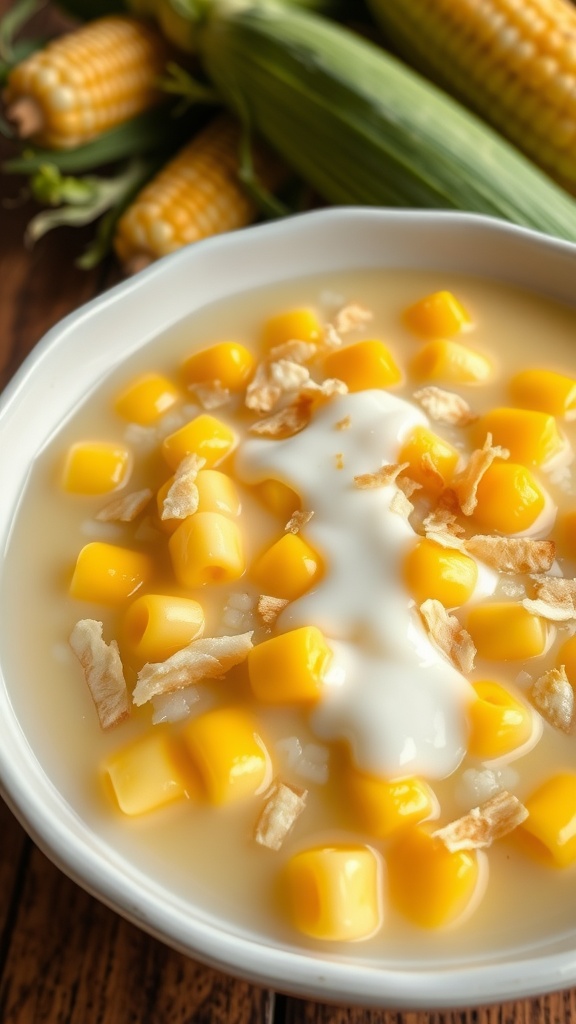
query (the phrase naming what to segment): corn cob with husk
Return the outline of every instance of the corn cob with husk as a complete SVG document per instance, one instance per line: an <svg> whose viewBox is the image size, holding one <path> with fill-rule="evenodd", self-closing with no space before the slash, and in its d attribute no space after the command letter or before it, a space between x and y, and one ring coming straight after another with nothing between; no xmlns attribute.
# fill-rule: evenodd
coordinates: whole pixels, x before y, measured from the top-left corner
<svg viewBox="0 0 576 1024"><path fill-rule="evenodd" d="M227 104L254 127L320 195L332 203L458 209L497 216L561 238L576 240L576 203L493 130L382 49L310 12L271 2L258 3L247 0L187 0L190 31L206 73Z"/></svg>
<svg viewBox="0 0 576 1024"><path fill-rule="evenodd" d="M207 237L242 227L252 222L258 214L258 205L239 179L241 130L239 123L229 115L224 114L215 119L185 146L144 188L119 220L113 245L127 273L133 273L152 261L185 245ZM286 170L279 160L259 143L253 148L254 172L264 187L274 191L286 177Z"/></svg>
<svg viewBox="0 0 576 1024"><path fill-rule="evenodd" d="M159 32L144 22L131 17L109 16L92 22L55 40L20 63L10 72L4 97L7 118L16 128L19 136L53 149L74 148L126 121L157 103L163 97L157 82L167 60L167 44Z"/></svg>
<svg viewBox="0 0 576 1024"><path fill-rule="evenodd" d="M576 6L568 0L456 0L369 0L373 12L393 46L407 61L480 114L553 176L576 192Z"/></svg>

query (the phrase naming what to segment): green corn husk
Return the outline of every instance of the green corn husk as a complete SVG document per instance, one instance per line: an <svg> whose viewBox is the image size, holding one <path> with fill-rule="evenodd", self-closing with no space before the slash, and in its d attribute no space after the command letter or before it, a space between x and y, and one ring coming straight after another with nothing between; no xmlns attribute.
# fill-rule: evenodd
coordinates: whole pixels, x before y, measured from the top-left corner
<svg viewBox="0 0 576 1024"><path fill-rule="evenodd" d="M311 12L284 4L235 0L188 0L191 25L206 73L229 106L253 128L264 136L320 195L332 203L464 210L495 216L560 238L576 241L576 202L484 123L380 48Z"/></svg>

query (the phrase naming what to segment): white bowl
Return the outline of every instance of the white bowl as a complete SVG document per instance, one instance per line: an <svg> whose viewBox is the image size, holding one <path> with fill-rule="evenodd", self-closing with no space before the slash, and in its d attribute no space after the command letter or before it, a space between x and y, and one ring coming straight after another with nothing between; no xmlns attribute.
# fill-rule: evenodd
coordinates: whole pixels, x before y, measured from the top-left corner
<svg viewBox="0 0 576 1024"><path fill-rule="evenodd" d="M415 268L464 272L513 283L568 302L575 302L576 247L486 218L452 213L336 209L313 213L224 236L184 249L103 295L64 320L39 343L5 391L0 406L0 476L3 492L0 513L0 541L4 549L31 463L48 438L99 379L139 347L203 305L247 289L317 273L369 267ZM143 872L83 819L82 808L68 804L39 760L11 699L19 682L2 669L2 629L0 620L0 713L1 717L0 782L5 799L36 842L60 868L83 887L131 921L176 948L207 963L285 992L349 1004L415 1009L476 1004L527 996L576 984L576 928L525 949L512 948L508 954L455 962L452 958L379 963L363 957L361 943L350 959L277 944L202 908L190 905Z"/></svg>

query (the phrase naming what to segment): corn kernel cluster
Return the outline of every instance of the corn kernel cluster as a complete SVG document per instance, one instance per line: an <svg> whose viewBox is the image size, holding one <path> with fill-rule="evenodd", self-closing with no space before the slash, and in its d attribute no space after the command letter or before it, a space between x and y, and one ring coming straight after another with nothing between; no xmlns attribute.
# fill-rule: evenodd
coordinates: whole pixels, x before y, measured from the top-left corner
<svg viewBox="0 0 576 1024"><path fill-rule="evenodd" d="M111 610L129 683L146 664L176 672L178 654L201 642L206 626L205 594L233 590L236 633L242 632L251 592L263 600L261 620L251 619L255 641L240 665L233 661L199 674L200 681L231 674L219 688L215 707L191 713L169 730L153 728L143 717L140 739L122 745L104 762L102 775L111 797L126 816L151 813L176 800L219 806L251 801L258 806L278 770L259 709L284 706L308 709L320 700L333 656L329 641L315 623L287 631L278 618L284 607L312 590L330 568L306 538L306 517L301 498L287 483L270 479L250 486L250 500L258 502L277 523L277 539L252 553L244 508L247 486L234 478L234 452L256 418L242 403L269 360L292 346L309 347L316 377L343 382L349 391L425 387L425 398L446 401L444 385L470 397L496 373L493 357L467 343L474 329L473 317L456 296L445 290L419 299L401 315L412 346L398 353L359 323L341 345L326 345L329 333L313 309L289 309L264 323L259 352L236 341L221 341L189 355L173 378L151 372L130 381L115 399L116 420L157 431L158 443L150 481L150 500L135 522L144 520L155 541L148 544L129 526L124 546L93 540L81 549L69 584L72 598ZM403 563L407 607L436 602L465 630L482 665L470 677L468 757L485 764L519 756L534 736L534 712L529 695L498 680L501 663L524 663L545 653L550 643L551 619L519 600L477 596L483 561L466 542L480 533L510 539L538 527L549 500L539 471L566 449L561 420L576 408L576 379L548 370L526 369L507 382L511 405L451 421L443 412L430 427L416 427L399 445L398 461L416 519L414 542ZM381 926L388 901L417 926L438 928L463 916L478 896L483 854L476 847L452 849L435 835L433 822L442 816L441 801L426 778L381 778L359 771L347 754L336 759L337 787L355 829L350 842L318 843L305 844L298 824L281 855L280 873L295 928L312 939L344 942L372 936ZM523 800L527 813L519 828L551 862L563 867L576 861L576 774L557 771ZM70 448L61 483L72 501L122 494L128 488L135 457L126 444L86 440ZM183 478L183 465L191 475L194 509L165 516L165 509ZM569 637L557 652L556 672L563 672L569 690L576 682L576 637ZM172 429L163 429L175 410L183 409L190 394L211 394L215 401ZM463 492L462 450L484 463L473 483L471 509ZM557 544L574 548L575 511L560 522ZM313 429L315 391L295 409L308 411L309 419L296 429ZM207 666L219 658L216 637L213 648L196 647ZM170 693L186 690L181 677ZM515 571L525 583L527 569Z"/></svg>

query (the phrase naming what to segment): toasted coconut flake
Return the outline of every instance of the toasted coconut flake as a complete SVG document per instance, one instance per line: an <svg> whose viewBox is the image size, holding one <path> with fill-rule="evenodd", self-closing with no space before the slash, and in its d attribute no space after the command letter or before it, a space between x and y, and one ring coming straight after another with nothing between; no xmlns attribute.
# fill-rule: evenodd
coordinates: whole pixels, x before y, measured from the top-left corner
<svg viewBox="0 0 576 1024"><path fill-rule="evenodd" d="M206 460L193 453L184 457L176 469L173 482L164 500L161 518L162 520L175 519L183 519L197 512L199 498L198 490L195 482L198 473L205 464Z"/></svg>
<svg viewBox="0 0 576 1024"><path fill-rule="evenodd" d="M349 303L341 308L335 315L333 322L335 330L340 334L345 334L363 326L373 320L373 313L367 308L358 303Z"/></svg>
<svg viewBox="0 0 576 1024"><path fill-rule="evenodd" d="M437 422L451 425L464 426L474 421L477 417L471 410L469 404L458 395L434 386L429 386L415 392L413 397L419 402L431 418Z"/></svg>
<svg viewBox="0 0 576 1024"><path fill-rule="evenodd" d="M458 620L454 615L450 615L444 606L438 600L428 599L420 607L420 613L426 626L431 640L438 649L450 659L455 666L465 675L473 670L476 651L470 634L462 628Z"/></svg>
<svg viewBox="0 0 576 1024"><path fill-rule="evenodd" d="M148 488L143 489L120 496L110 502L105 506L96 514L95 518L100 521L107 522L115 521L128 523L134 521L149 503L153 496L153 492Z"/></svg>
<svg viewBox="0 0 576 1024"><path fill-rule="evenodd" d="M263 622L266 626L272 626L281 612L289 603L287 599L278 598L267 595L262 595L258 598L257 607L257 611Z"/></svg>
<svg viewBox="0 0 576 1024"><path fill-rule="evenodd" d="M456 515L448 509L440 507L436 507L423 519L422 526L426 537L445 547L463 550L464 544L460 536L464 531L463 527L458 523Z"/></svg>
<svg viewBox="0 0 576 1024"><path fill-rule="evenodd" d="M401 516L407 520L408 520L414 509L413 505L402 489L397 489L393 495L390 502L390 511Z"/></svg>
<svg viewBox="0 0 576 1024"><path fill-rule="evenodd" d="M310 379L310 372L306 367L297 362L286 359L260 362L252 381L247 387L245 403L248 408L261 414L273 411L283 397L294 392L299 392Z"/></svg>
<svg viewBox="0 0 576 1024"><path fill-rule="evenodd" d="M553 621L567 621L576 618L576 579L566 579L558 577L545 577L535 582L536 599L524 599L522 604L531 613Z"/></svg>
<svg viewBox="0 0 576 1024"><path fill-rule="evenodd" d="M356 487L362 489L373 489L388 486L395 483L399 474L409 466L409 462L398 464L386 464L382 466L374 472L358 475L354 477L354 482Z"/></svg>
<svg viewBox="0 0 576 1024"><path fill-rule="evenodd" d="M335 465L336 469L341 470L344 468L344 457L343 453L336 453L335 458L334 456L335 461Z"/></svg>
<svg viewBox="0 0 576 1024"><path fill-rule="evenodd" d="M336 422L335 427L336 430L345 430L350 428L351 424L351 417L352 416L348 415Z"/></svg>
<svg viewBox="0 0 576 1024"><path fill-rule="evenodd" d="M442 841L450 852L487 848L496 840L510 833L528 817L528 811L516 797L506 790L502 790L480 805L471 809L467 814L434 832L433 837Z"/></svg>
<svg viewBox="0 0 576 1024"><path fill-rule="evenodd" d="M317 404L348 393L348 387L344 382L336 378L325 378L320 384L311 379L307 381L301 389L300 394L303 397L312 397Z"/></svg>
<svg viewBox="0 0 576 1024"><path fill-rule="evenodd" d="M477 488L484 474L496 458L508 459L510 454L508 450L500 446L492 446L492 435L488 433L483 447L472 452L467 465L461 473L455 478L454 489L463 514L468 516L472 514L477 504Z"/></svg>
<svg viewBox="0 0 576 1024"><path fill-rule="evenodd" d="M555 544L551 541L539 540L523 537L505 537L485 535L476 535L469 538L465 543L465 547L468 552L490 566L507 573L522 574L549 571L555 559Z"/></svg>
<svg viewBox="0 0 576 1024"><path fill-rule="evenodd" d="M274 361L285 359L298 364L305 364L311 362L318 352L318 346L317 344L296 339L291 339L284 343L275 347L270 350L270 358Z"/></svg>
<svg viewBox="0 0 576 1024"><path fill-rule="evenodd" d="M277 780L265 795L265 802L255 826L254 837L257 843L274 851L278 851L305 807L307 795L307 791L292 786Z"/></svg>
<svg viewBox="0 0 576 1024"><path fill-rule="evenodd" d="M342 338L332 323L327 323L323 329L323 337L322 339L324 348L335 349L342 346Z"/></svg>
<svg viewBox="0 0 576 1024"><path fill-rule="evenodd" d="M139 671L137 682L132 695L133 703L137 706L141 706L159 694L169 693L207 679L221 678L229 669L243 661L252 647L252 631L237 635L216 637L196 640L161 663L148 663Z"/></svg>
<svg viewBox="0 0 576 1024"><path fill-rule="evenodd" d="M571 732L574 719L574 691L568 679L564 664L558 668L552 668L542 675L533 683L529 693L532 702L543 718L555 727L567 733Z"/></svg>
<svg viewBox="0 0 576 1024"><path fill-rule="evenodd" d="M108 644L102 639L103 622L91 619L83 619L75 624L69 638L70 645L82 667L102 728L109 729L121 723L130 715L130 707L127 689L117 643L113 640Z"/></svg>
<svg viewBox="0 0 576 1024"><path fill-rule="evenodd" d="M285 525L285 532L289 532L296 535L314 516L314 512L307 510L296 510Z"/></svg>
<svg viewBox="0 0 576 1024"><path fill-rule="evenodd" d="M407 498L410 499L415 492L422 489L422 485L408 476L399 476L396 480L397 485Z"/></svg>
<svg viewBox="0 0 576 1024"><path fill-rule="evenodd" d="M445 483L444 477L434 462L430 453L428 452L424 452L420 461L420 466L423 472L432 486L443 488Z"/></svg>
<svg viewBox="0 0 576 1024"><path fill-rule="evenodd" d="M191 389L194 393L200 405L206 410L212 410L221 407L230 402L232 397L229 389L223 386L220 381L216 380L194 384Z"/></svg>
<svg viewBox="0 0 576 1024"><path fill-rule="evenodd" d="M271 416L262 419L251 425L249 432L258 436L275 440L280 440L295 435L307 427L312 417L313 401L312 396L301 396Z"/></svg>

